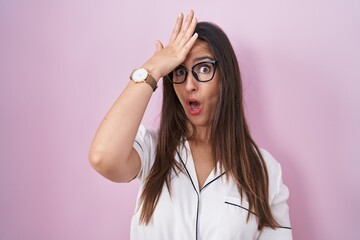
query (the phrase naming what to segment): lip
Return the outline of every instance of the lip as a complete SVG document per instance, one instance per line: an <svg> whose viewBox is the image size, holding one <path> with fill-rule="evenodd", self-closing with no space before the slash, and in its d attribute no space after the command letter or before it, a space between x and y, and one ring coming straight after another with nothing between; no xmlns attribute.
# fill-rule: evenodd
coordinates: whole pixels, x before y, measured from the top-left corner
<svg viewBox="0 0 360 240"><path fill-rule="evenodd" d="M190 98L192 99L188 99L186 100L187 106L187 107L189 114L195 116L200 114L202 110L202 105L200 101L194 98ZM191 102L197 102L199 103L199 107L196 109L192 109L191 106Z"/></svg>

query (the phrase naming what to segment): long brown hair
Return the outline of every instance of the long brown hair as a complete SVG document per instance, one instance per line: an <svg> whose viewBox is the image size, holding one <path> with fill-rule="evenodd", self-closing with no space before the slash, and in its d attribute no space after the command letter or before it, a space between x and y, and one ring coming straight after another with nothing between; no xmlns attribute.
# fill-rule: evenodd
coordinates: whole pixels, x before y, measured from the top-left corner
<svg viewBox="0 0 360 240"><path fill-rule="evenodd" d="M219 100L212 123L211 140L214 165L219 161L221 168L226 170L227 177L233 177L238 187L241 197L245 193L248 199L250 209L259 219L258 229L261 230L265 225L272 228L279 227L271 212L268 200L269 182L267 169L263 158L249 131L244 112L243 101L242 84L238 62L234 51L228 38L221 28L211 23L205 22L199 22L195 30L199 35L198 39L207 42L215 57L218 62L218 71L220 71L220 83ZM182 139L188 137L187 118L171 83L164 78L163 83L163 97L162 110L155 161L147 178L139 202L142 207L140 221L148 224L151 218L165 183L171 194L170 181L170 174L172 170L176 171L180 169L179 163L175 159L175 152ZM247 217L248 221L250 217L250 211Z"/></svg>

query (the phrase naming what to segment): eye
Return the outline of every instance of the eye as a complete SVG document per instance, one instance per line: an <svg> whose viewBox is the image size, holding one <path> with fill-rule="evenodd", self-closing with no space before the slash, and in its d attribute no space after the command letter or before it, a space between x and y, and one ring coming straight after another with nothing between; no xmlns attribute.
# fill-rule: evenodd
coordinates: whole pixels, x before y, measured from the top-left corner
<svg viewBox="0 0 360 240"><path fill-rule="evenodd" d="M198 64L196 72L200 74L207 74L212 72L212 65L207 63L203 63L199 65Z"/></svg>
<svg viewBox="0 0 360 240"><path fill-rule="evenodd" d="M179 67L175 69L174 72L175 76L184 76L186 73L186 69L183 68L183 67Z"/></svg>

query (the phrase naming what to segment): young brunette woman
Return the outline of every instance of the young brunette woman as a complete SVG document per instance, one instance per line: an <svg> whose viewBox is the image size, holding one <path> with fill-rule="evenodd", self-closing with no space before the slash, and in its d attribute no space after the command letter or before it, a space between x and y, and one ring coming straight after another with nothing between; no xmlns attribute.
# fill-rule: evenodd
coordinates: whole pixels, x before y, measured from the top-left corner
<svg viewBox="0 0 360 240"><path fill-rule="evenodd" d="M287 240L292 238L287 201L289 195L287 187L282 182L281 167L268 152L259 148L252 139L244 116L242 86L238 64L234 51L225 33L213 23L197 22L192 10L183 22L182 13L178 17L168 45L164 48L161 42L157 41L155 54L140 68L133 71L129 83L102 121L98 129L90 150L90 162L97 171L105 177L116 182L128 182L136 178L141 182L136 208L131 223L131 239L168 240L189 240L266 239ZM140 124L148 103L157 86L157 81L163 77L163 100L160 127L157 131L147 129Z"/></svg>

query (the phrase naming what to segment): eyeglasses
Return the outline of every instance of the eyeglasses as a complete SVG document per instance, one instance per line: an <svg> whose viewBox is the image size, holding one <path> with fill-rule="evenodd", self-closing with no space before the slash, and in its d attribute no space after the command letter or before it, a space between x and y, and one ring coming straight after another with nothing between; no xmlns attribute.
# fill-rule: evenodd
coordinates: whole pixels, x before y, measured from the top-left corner
<svg viewBox="0 0 360 240"><path fill-rule="evenodd" d="M175 84L180 84L184 82L186 80L188 72L191 71L195 79L200 82L206 82L212 80L215 74L216 69L217 65L217 61L215 60L208 60L210 61L206 61L200 62L196 64L190 69L186 69L186 67L182 65L181 65L176 68L170 73L167 75L167 79L171 82Z"/></svg>

